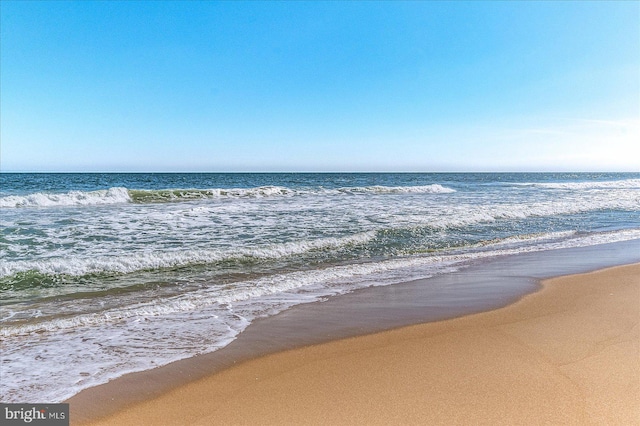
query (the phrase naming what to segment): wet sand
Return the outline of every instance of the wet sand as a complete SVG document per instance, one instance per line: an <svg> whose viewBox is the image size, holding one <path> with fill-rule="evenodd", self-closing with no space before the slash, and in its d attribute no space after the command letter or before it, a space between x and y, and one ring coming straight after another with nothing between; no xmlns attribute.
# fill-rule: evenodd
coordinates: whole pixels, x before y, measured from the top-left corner
<svg viewBox="0 0 640 426"><path fill-rule="evenodd" d="M422 324L275 353L256 358L131 404L93 424L130 425L159 424L192 425L231 424L620 424L640 424L640 264L544 281L542 289L506 307L464 317Z"/></svg>

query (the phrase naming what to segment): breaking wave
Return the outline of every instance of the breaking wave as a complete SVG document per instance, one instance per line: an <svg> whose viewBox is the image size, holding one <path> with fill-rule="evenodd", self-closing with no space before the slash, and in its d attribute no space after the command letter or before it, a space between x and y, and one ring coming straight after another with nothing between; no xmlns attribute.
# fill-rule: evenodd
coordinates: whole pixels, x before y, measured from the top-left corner
<svg viewBox="0 0 640 426"><path fill-rule="evenodd" d="M383 186L349 187L333 189L319 188L295 189L279 186L263 186L252 188L239 188L189 189L171 189L151 190L129 189L122 187L116 187L105 190L87 191L72 191L64 193L37 193L25 195L15 195L0 197L0 207L9 208L79 206L132 203L144 204L149 203L161 203L221 198L248 198L287 197L303 195L379 194L399 194L406 193L443 194L455 192L455 190L438 184L421 186L405 186L391 187Z"/></svg>
<svg viewBox="0 0 640 426"><path fill-rule="evenodd" d="M64 193L37 193L20 196L14 195L10 196L0 197L0 208L42 207L73 206L115 204L131 202L131 198L127 189L122 187L114 187L106 190L86 191L71 191Z"/></svg>

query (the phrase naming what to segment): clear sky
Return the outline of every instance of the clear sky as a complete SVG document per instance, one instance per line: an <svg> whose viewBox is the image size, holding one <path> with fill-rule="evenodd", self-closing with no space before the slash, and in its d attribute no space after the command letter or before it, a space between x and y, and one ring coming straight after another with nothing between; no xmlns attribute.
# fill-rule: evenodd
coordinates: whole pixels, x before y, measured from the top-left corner
<svg viewBox="0 0 640 426"><path fill-rule="evenodd" d="M505 2L337 2L75 1L0 1L1 27L1 121L0 170L5 171L566 171L582 170L640 171L640 2Z"/></svg>

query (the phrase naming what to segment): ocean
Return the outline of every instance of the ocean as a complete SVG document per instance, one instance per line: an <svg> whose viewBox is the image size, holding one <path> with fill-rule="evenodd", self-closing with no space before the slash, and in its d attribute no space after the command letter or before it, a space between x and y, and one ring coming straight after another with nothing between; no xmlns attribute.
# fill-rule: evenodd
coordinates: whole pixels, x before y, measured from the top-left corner
<svg viewBox="0 0 640 426"><path fill-rule="evenodd" d="M145 370L224 347L256 319L271 316L293 306L318 301L366 287L391 285L460 271L473 263L501 256L640 239L640 173L287 173L279 174L139 173L25 174L0 173L0 399L4 402L60 402L85 389L130 372Z"/></svg>

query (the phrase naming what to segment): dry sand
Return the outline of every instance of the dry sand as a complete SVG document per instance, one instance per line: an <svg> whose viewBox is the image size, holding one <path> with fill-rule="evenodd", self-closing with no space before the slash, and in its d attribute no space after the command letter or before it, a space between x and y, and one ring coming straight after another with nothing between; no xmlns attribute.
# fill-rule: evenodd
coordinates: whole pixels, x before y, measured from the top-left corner
<svg viewBox="0 0 640 426"><path fill-rule="evenodd" d="M451 320L424 324L287 351L252 360L172 390L157 398L133 405L95 423L109 425L191 425L244 424L267 425L300 424L386 424L506 424L576 424L640 425L640 264L545 281L543 289L505 308Z"/></svg>

